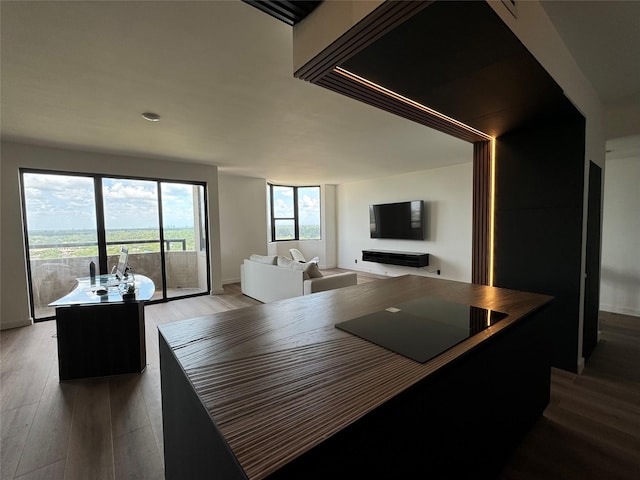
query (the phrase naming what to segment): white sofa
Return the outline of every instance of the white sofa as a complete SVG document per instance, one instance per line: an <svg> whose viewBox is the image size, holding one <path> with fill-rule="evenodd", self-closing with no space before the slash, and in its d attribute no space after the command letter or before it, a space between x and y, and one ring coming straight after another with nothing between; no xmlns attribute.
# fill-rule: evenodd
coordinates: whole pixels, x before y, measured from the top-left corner
<svg viewBox="0 0 640 480"><path fill-rule="evenodd" d="M264 303L285 299L358 284L356 273L352 272L323 276L318 269L316 263L299 263L285 257L271 256L251 255L250 259L245 259L241 268L241 289L242 293Z"/></svg>

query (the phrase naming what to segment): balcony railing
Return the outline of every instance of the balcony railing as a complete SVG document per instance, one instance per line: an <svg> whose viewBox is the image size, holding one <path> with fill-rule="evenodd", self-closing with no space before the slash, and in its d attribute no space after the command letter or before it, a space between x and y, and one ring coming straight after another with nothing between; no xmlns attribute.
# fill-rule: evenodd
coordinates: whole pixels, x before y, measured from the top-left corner
<svg viewBox="0 0 640 480"><path fill-rule="evenodd" d="M30 245L30 249L62 248L68 248L85 247L96 246L98 242L78 242L70 243L66 242L64 243L38 244ZM120 241L114 242L106 242L107 246L113 245L132 244L149 244L160 243L160 240L128 240L125 242ZM180 243L182 246L182 251L186 251L186 239L164 239L166 252L171 250L171 243Z"/></svg>
<svg viewBox="0 0 640 480"><path fill-rule="evenodd" d="M53 310L46 308L48 304L67 293L75 286L75 277L88 276L90 260L96 261L97 248L92 256L74 249L97 247L96 242L59 242L55 243L30 245L30 250L54 250L56 256L43 258L32 255L30 259L30 267L33 301L37 317L45 317L51 315ZM206 291L206 256L201 252L194 250L187 250L187 240L182 238L163 239L166 246L164 259L166 268L164 279L169 296L177 296L186 289ZM160 250L134 252L130 247L129 262L134 272L143 274L153 280L161 296L163 280ZM114 245L159 244L161 240L128 240L115 242L106 242L109 246ZM107 257L108 270L118 262L119 253L109 253ZM174 250L170 249L172 243L180 245Z"/></svg>

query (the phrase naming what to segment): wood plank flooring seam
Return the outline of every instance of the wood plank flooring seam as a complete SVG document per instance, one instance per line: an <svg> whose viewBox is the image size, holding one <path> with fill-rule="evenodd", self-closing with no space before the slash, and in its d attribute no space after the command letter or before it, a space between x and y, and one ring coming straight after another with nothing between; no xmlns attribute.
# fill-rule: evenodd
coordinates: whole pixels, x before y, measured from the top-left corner
<svg viewBox="0 0 640 480"><path fill-rule="evenodd" d="M64 480L68 480L68 474L67 476L69 465L69 459L71 439L71 433L68 438L66 450L67 454L65 458L64 479ZM71 429L73 426L73 421L77 406L76 403L76 398L74 394L74 399L71 418ZM77 396L77 392L76 390L76 394Z"/></svg>
<svg viewBox="0 0 640 480"><path fill-rule="evenodd" d="M109 431L110 429L111 450L112 454L111 459L112 466L113 478L115 480L116 472L115 456L114 433L113 420L111 402L111 390L112 386L110 382L107 382L107 387L109 403L109 407L108 411L109 419L108 425L110 426Z"/></svg>

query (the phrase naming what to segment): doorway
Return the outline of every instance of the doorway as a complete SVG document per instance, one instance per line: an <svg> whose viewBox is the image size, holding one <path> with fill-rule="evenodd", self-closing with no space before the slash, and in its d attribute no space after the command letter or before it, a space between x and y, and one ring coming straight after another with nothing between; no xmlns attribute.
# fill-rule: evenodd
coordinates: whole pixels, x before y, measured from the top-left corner
<svg viewBox="0 0 640 480"><path fill-rule="evenodd" d="M598 326L600 282L601 242L601 218L602 196L602 168L590 160L589 165L589 173L587 217L586 263L583 333L583 346L582 350L585 361L589 358L596 346L598 339Z"/></svg>

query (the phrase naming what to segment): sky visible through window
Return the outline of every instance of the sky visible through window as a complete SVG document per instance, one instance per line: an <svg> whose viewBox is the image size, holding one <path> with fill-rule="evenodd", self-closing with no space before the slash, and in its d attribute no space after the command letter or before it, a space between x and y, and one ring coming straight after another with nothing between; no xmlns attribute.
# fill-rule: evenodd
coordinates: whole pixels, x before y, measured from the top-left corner
<svg viewBox="0 0 640 480"><path fill-rule="evenodd" d="M95 230L96 224L93 179L86 177L24 173L25 198L28 224L31 231L52 230ZM122 179L104 178L103 183L103 193L105 204L106 221L109 228L120 229L158 228L158 204L156 182ZM162 183L164 224L166 228L194 228L193 206L193 190L190 184Z"/></svg>
<svg viewBox="0 0 640 480"><path fill-rule="evenodd" d="M300 225L319 225L320 221L320 197L319 199L320 189L317 187L298 187L298 207L299 221ZM274 186L273 192L274 198L274 218L293 218L294 214L293 207L293 188Z"/></svg>
<svg viewBox="0 0 640 480"><path fill-rule="evenodd" d="M27 222L30 231L53 230L95 230L96 226L93 179L84 177L72 177L60 175L46 175L25 173L23 177L24 181L25 200L27 215Z"/></svg>

